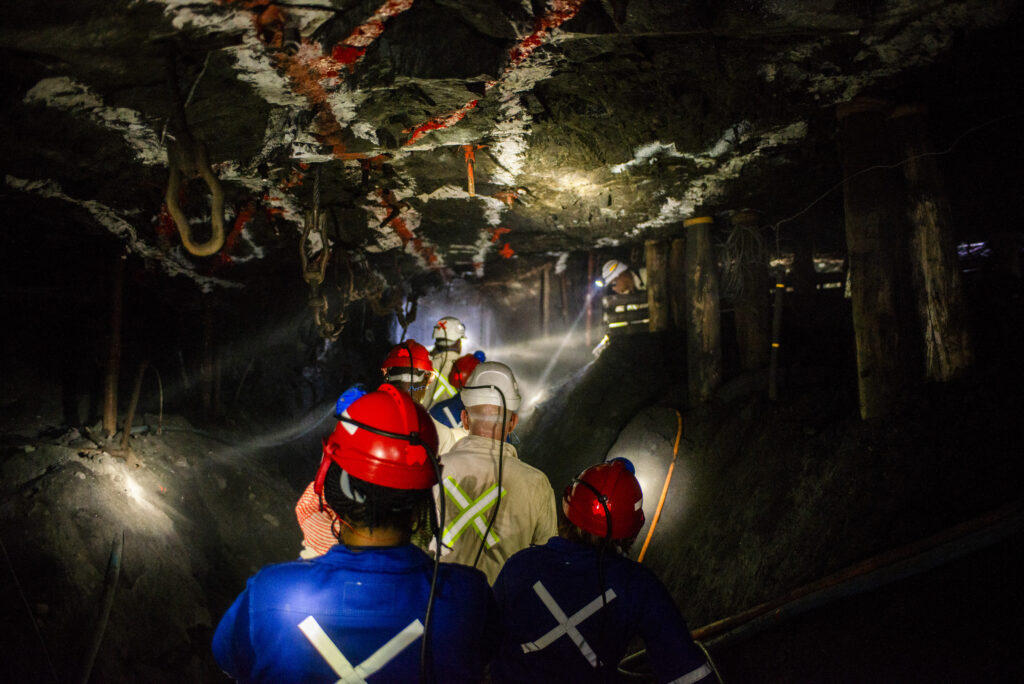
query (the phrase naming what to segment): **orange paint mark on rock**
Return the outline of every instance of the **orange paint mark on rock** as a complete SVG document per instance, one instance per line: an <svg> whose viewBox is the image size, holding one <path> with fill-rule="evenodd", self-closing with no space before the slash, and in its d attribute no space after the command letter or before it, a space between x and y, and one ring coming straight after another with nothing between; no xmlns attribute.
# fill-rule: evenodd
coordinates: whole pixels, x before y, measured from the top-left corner
<svg viewBox="0 0 1024 684"><path fill-rule="evenodd" d="M383 33L385 21L411 8L414 0L387 0L362 24L328 54L323 54L323 47L318 43L303 39L294 55L280 50L273 57L276 66L290 81L293 91L306 98L313 114L313 121L317 139L329 148L336 159L362 159L366 154L348 152L344 140L344 131L331 109L328 99L330 91L339 87L342 68L347 68L351 71L357 61L363 57L367 47ZM284 36L288 17L278 5L245 0L237 3L252 11L254 24L259 39L269 47L284 48ZM220 0L226 4L234 4L236 0Z"/></svg>
<svg viewBox="0 0 1024 684"><path fill-rule="evenodd" d="M479 100L472 100L458 110L448 114L433 118L427 122L416 127L405 129L404 133L413 133L410 137L404 144L405 146L412 144L429 131L447 128L461 121L466 115L470 111L477 106Z"/></svg>
<svg viewBox="0 0 1024 684"><path fill-rule="evenodd" d="M584 0L552 0L551 8L535 21L533 32L510 50L510 66L514 67L520 65L530 57L536 48L543 44L544 40L552 30L557 28L566 21L572 18L579 12Z"/></svg>
<svg viewBox="0 0 1024 684"><path fill-rule="evenodd" d="M510 259L515 253L508 243L505 244L499 253L502 257L506 259Z"/></svg>
<svg viewBox="0 0 1024 684"><path fill-rule="evenodd" d="M511 208L514 202L519 196L517 191L512 190L510 191L506 191L495 193L492 197L501 201Z"/></svg>
<svg viewBox="0 0 1024 684"><path fill-rule="evenodd" d="M499 226L497 227L487 229L491 232L491 236L490 243L496 243L501 236L510 232L512 230L504 227Z"/></svg>
<svg viewBox="0 0 1024 684"><path fill-rule="evenodd" d="M585 0L552 0L549 10L535 20L533 32L510 50L510 63L503 71L499 79L486 82L484 90L485 94L529 58L551 32L576 15ZM403 144L408 146L430 131L446 128L457 123L463 119L468 111L477 106L478 100L473 100L452 113L433 118L424 124L402 131L413 135Z"/></svg>

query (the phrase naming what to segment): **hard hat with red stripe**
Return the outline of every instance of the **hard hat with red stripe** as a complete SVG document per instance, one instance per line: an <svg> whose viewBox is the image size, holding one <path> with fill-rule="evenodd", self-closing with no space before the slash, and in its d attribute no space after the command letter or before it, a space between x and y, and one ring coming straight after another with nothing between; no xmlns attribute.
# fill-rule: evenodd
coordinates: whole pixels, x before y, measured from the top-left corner
<svg viewBox="0 0 1024 684"><path fill-rule="evenodd" d="M483 353L478 351L473 354L464 355L456 360L448 377L450 384L455 388L461 390L465 385L470 375L480 362L484 360Z"/></svg>
<svg viewBox="0 0 1024 684"><path fill-rule="evenodd" d="M388 384L382 384L379 389L357 399L344 410L334 431L324 444L323 458L313 487L317 494L322 495L324 482L329 467L332 462L354 477L379 486L402 490L427 489L438 482L433 462L439 441L430 415L406 393Z"/></svg>
<svg viewBox="0 0 1024 684"><path fill-rule="evenodd" d="M382 371L386 373L392 368L406 369L410 368L428 372L434 371L429 352L424 346L413 340L408 340L392 347L382 364Z"/></svg>
<svg viewBox="0 0 1024 684"><path fill-rule="evenodd" d="M458 318L451 316L447 316L438 320L433 329L433 339L452 342L466 338L466 330L465 326Z"/></svg>
<svg viewBox="0 0 1024 684"><path fill-rule="evenodd" d="M562 500L562 509L569 521L578 527L599 537L615 540L631 539L637 535L645 521L642 505L642 491L631 464L627 459L617 458L608 462L599 464L586 469L566 487Z"/></svg>

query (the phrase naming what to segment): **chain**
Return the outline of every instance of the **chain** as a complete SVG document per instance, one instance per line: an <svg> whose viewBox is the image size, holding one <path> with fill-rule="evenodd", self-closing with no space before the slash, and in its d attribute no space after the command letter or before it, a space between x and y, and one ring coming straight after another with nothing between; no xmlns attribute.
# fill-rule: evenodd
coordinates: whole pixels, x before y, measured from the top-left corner
<svg viewBox="0 0 1024 684"><path fill-rule="evenodd" d="M328 298L321 291L330 257L326 226L326 215L320 212L320 167L316 166L314 170L313 208L306 215L299 249L303 279L310 288L309 306L312 310L319 334L325 339L336 340L344 328L346 317L343 303L340 313L332 318L329 314ZM316 259L311 260L307 252L308 237L315 229L321 241L321 249Z"/></svg>

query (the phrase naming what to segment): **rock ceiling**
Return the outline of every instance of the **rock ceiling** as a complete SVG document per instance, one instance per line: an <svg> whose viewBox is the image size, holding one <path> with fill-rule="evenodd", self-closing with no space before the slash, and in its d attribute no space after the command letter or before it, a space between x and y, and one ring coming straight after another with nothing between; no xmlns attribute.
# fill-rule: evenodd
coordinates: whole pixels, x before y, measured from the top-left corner
<svg viewBox="0 0 1024 684"><path fill-rule="evenodd" d="M888 93L946 60L965 43L1016 20L1017 2L990 0L315 0L275 3L233 0L46 0L8 6L0 33L4 104L2 209L5 222L61 223L109 232L168 276L185 276L206 289L241 286L271 271L294 274L307 213L315 203L325 218L303 240L313 272L324 240L364 290L385 287L379 280L428 273L482 275L491 262L641 241L701 210L714 212L749 207L783 213L801 209L823 185L791 181L822 168L815 151L833 147L834 104L862 93ZM219 218L225 238L212 257L187 254L165 202L169 195L199 247ZM167 193L169 170L180 168L181 191ZM204 150L210 169L204 177L193 172Z"/></svg>

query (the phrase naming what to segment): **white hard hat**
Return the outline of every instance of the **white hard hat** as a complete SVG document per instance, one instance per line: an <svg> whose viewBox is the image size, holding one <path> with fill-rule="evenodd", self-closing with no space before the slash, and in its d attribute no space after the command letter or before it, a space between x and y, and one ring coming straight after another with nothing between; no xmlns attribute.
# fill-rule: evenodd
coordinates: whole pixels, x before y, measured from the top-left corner
<svg viewBox="0 0 1024 684"><path fill-rule="evenodd" d="M521 397L516 380L510 368L504 363L489 361L479 363L469 377L461 392L461 397L464 405L468 407L483 405L503 406L502 396L504 398L504 407L511 412L516 412L521 406Z"/></svg>
<svg viewBox="0 0 1024 684"><path fill-rule="evenodd" d="M446 316L438 321L433 328L433 339L437 340L454 341L466 338L466 329L464 325L458 318L451 316Z"/></svg>
<svg viewBox="0 0 1024 684"><path fill-rule="evenodd" d="M624 263L613 259L606 262L605 263L602 268L602 281L604 285L609 285L619 276L628 270L628 268Z"/></svg>

